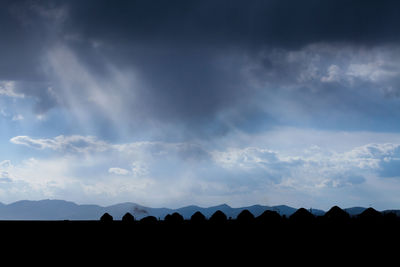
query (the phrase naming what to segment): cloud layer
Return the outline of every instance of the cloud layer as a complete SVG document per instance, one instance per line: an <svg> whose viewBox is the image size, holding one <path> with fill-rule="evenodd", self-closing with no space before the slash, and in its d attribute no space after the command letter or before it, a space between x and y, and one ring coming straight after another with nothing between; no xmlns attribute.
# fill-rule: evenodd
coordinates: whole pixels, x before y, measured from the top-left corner
<svg viewBox="0 0 400 267"><path fill-rule="evenodd" d="M54 195L65 194L73 190L77 201L96 198L105 204L110 197L115 201L128 201L133 194L138 201L159 205L166 201L172 205L194 201L198 204L207 205L216 200L237 204L256 199L265 202L267 197L281 191L282 196L274 200L294 204L291 197L298 197L303 194L317 195L323 192L328 193L354 191L352 196L342 196L340 202L346 205L355 205L354 198L365 203L369 197L362 192L368 188L373 188L376 182L383 183L395 181L400 177L397 172L400 155L400 145L391 143L383 144L370 144L354 148L344 152L334 152L314 146L296 155L259 147L229 148L222 150L208 150L202 146L188 143L142 142L113 144L90 137L80 136L57 137L50 139L35 139L25 136L11 138L14 144L25 145L33 149L54 151L53 160L33 158L14 166L10 161L3 161L0 165L3 180L14 190L8 196L17 199L28 187L42 197L50 197ZM313 205L329 205L329 201L319 200ZM149 200L148 195L153 195Z"/></svg>
<svg viewBox="0 0 400 267"><path fill-rule="evenodd" d="M6 55L2 62L9 65L0 76L2 83L0 94L11 96L26 96L34 100L36 114L43 114L54 108L69 109L69 115L83 131L104 137L130 135L133 130L139 135L151 135L156 139L162 136L179 136L185 139L210 137L234 130L255 131L276 125L295 125L300 123L307 126L340 129L351 127L357 130L397 130L393 123L400 118L392 110L398 106L398 26L400 21L395 14L399 7L397 1L384 1L378 6L369 1L328 1L322 4L317 1L297 3L282 1L236 1L220 2L208 1L157 3L144 1L126 2L116 5L107 1L84 2L15 1L3 3L3 25L17 24L17 32L5 29L6 40L0 52L18 58L26 52L18 71L24 79L8 74L13 65ZM24 66L35 67L34 79L24 73ZM14 47L15 40L23 40L31 46ZM19 88L11 90L9 84L21 83ZM39 47L38 53L33 53L30 47ZM375 119L384 116L386 121ZM40 33L43 39L35 38Z"/></svg>
<svg viewBox="0 0 400 267"><path fill-rule="evenodd" d="M398 188L400 81L399 1L374 1L363 0L301 1L277 0L259 1L229 0L213 1L121 1L117 3L106 0L68 1L5 1L0 3L0 126L0 200L47 197L70 198L86 202L134 201L159 205L235 203L239 205L261 203L304 205L331 205L332 199L355 205L377 199L387 208L400 200L393 192Z"/></svg>

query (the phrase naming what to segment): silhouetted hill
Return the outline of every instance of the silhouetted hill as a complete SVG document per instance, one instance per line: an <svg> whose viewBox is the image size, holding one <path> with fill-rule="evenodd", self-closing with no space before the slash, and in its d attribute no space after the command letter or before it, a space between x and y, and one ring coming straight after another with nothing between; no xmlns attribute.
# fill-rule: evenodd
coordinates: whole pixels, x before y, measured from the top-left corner
<svg viewBox="0 0 400 267"><path fill-rule="evenodd" d="M73 216L79 211L83 212L87 210L83 207L79 207L76 203L60 200L49 200L31 201L23 200L6 205L0 206L0 219L5 220L59 220L68 218ZM97 217L103 213L96 213Z"/></svg>
<svg viewBox="0 0 400 267"><path fill-rule="evenodd" d="M61 200L50 200L30 201L25 200L7 204L0 203L0 220L98 220L104 213L108 213L116 220L121 220L124 215L128 212L134 216L137 221L148 216L163 219L167 215L176 212L182 215L188 221L194 213L199 211L208 219L218 210L222 211L228 217L235 219L243 210L247 210L256 217L257 217L267 210L275 211L282 215L289 217L297 211L297 209L286 205L272 206L268 206L256 205L244 207L234 208L226 204L209 207L200 207L193 205L176 209L164 208L154 208L142 206L132 202L121 203L105 207L97 205L79 205L72 202ZM349 208L344 210L351 215L357 215L362 213L366 208L359 207ZM316 209L311 209L312 214L319 216L325 215L325 211ZM394 213L400 214L400 210L389 210Z"/></svg>

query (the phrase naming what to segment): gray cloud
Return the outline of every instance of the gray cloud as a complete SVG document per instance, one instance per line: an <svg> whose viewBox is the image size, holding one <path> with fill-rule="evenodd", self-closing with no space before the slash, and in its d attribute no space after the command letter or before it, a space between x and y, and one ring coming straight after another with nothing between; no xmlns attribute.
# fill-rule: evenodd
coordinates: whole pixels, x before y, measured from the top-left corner
<svg viewBox="0 0 400 267"><path fill-rule="evenodd" d="M35 139L28 136L17 136L10 139L10 142L14 144L22 145L33 148L42 150L45 149L50 149L55 151L59 151L65 153L69 152L76 153L98 152L102 152L110 149L109 145L106 142L98 140L92 136L79 136L58 136L54 138L44 139Z"/></svg>
<svg viewBox="0 0 400 267"><path fill-rule="evenodd" d="M44 194L53 194L75 192L79 198L104 200L103 195L117 197L127 200L133 195L137 201L150 201L156 203L164 201L193 201L201 199L219 202L222 198L233 202L236 197L239 202L248 198L252 203L266 195L272 199L274 193L283 196L296 192L295 202L305 196L315 197L317 201L324 201L327 195L338 201L352 201L352 197L363 198L364 188L379 195L389 193L380 191L379 186L390 186L390 196L397 196L396 179L386 179L386 177L395 177L395 169L398 164L399 144L393 143L385 143L370 144L351 148L342 152L313 148L309 151L303 153L276 151L258 147L227 147L217 150L208 150L202 146L180 143L143 142L119 144L107 143L100 140L94 141L83 137L66 137L61 138L37 139L24 137L14 138L14 143L28 146L32 148L53 150L61 153L54 155L49 159L30 159L14 165L9 161L0 162L0 177L12 179L13 183L26 183L33 188L42 188ZM14 194L20 196L26 194L26 185L16 185ZM91 145L78 145L74 140L84 140ZM209 156L198 155L200 149ZM370 200L370 193L364 196L366 201Z"/></svg>
<svg viewBox="0 0 400 267"><path fill-rule="evenodd" d="M384 43L399 40L396 35L400 20L396 14L400 7L397 1L382 1L378 4L374 1L326 1L322 2L314 0L295 2L287 0L254 1L250 2L241 0L227 1L192 1L174 0L167 3L156 1L126 1L116 4L110 1L86 1L82 3L70 5L70 13L73 19L68 26L74 30L80 29L81 34L93 39L98 38L116 40L125 42L130 41L160 42L167 43L198 43L215 45L221 43L253 45L267 45L293 47L298 47L306 44L324 41L330 42L334 41L357 42L364 44Z"/></svg>
<svg viewBox="0 0 400 267"><path fill-rule="evenodd" d="M102 0L81 2L75 1L2 1L0 26L3 33L0 54L1 58L0 79L10 81L25 81L17 91L36 100L35 112L41 114L56 106L75 110L74 114L85 116L82 125L97 124L99 129L128 127L129 131L140 128L160 128L160 123L181 133L197 136L223 134L235 127L245 131L254 131L267 125L302 123L309 126L364 129L380 127L395 130L392 122L399 118L390 111L398 102L388 105L377 98L374 89L390 99L398 95L398 81L392 77L384 77L379 81L364 79L368 76L352 76L346 71L352 63L361 64L362 52L351 63L347 56L356 54L362 47L374 55L376 47L384 47L385 51L398 46L400 19L397 15L400 5L397 1L327 1L216 1L122 1L118 3ZM370 124L370 119L383 114L388 116L388 124L382 121ZM393 66L385 62L379 70L388 73Z"/></svg>
<svg viewBox="0 0 400 267"><path fill-rule="evenodd" d="M226 148L222 150L208 150L200 145L183 143L142 142L119 144L113 144L90 137L78 136L60 136L49 139L36 139L25 136L17 136L10 140L13 144L23 145L37 149L47 149L60 152L61 157L76 161L79 169L86 165L81 163L82 156L94 157L99 160L98 165L90 165L85 168L94 168L99 165L105 165L107 174L120 176L153 178L160 182L188 175L204 182L216 182L224 184L236 192L243 186L247 188L246 190L255 189L259 186L274 185L302 188L343 187L361 184L366 182L365 173L379 173L386 168L382 163L389 160L388 155L392 155L399 145L394 144L372 144L355 148L347 152L333 154L323 150L316 154L289 156L279 152L257 147L237 148ZM0 163L0 170L8 171L11 164L8 160ZM172 167L184 164L184 167L176 168Z"/></svg>

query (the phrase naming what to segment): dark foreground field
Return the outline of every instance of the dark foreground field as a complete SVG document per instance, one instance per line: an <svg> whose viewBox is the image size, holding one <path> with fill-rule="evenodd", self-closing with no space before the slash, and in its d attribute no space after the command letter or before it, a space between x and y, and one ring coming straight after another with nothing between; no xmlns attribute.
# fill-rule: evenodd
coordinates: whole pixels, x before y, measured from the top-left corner
<svg viewBox="0 0 400 267"><path fill-rule="evenodd" d="M132 262L144 262L168 265L167 261L175 261L181 265L190 261L208 263L217 260L226 264L248 261L247 267L260 260L265 262L298 263L317 262L322 258L332 263L338 261L367 262L374 259L381 262L397 259L400 233L400 218L389 215L363 218L359 217L355 218L336 216L315 217L302 214L288 218L277 217L264 219L249 217L235 220L197 221L175 219L163 220L115 221L0 221L0 229L2 229L2 244L6 251L17 251L32 253L38 257L46 258L51 255L67 261L78 258L97 261L110 260L115 263L127 258Z"/></svg>

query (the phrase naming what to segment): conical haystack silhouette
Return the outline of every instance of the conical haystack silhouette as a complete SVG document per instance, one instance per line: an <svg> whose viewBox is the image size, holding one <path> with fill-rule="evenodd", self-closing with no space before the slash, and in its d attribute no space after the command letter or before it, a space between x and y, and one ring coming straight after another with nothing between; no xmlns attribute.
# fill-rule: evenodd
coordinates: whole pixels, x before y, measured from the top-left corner
<svg viewBox="0 0 400 267"><path fill-rule="evenodd" d="M241 212L240 213L237 217L237 219L236 219L238 223L249 223L253 222L255 218L254 215L248 210L246 209Z"/></svg>
<svg viewBox="0 0 400 267"><path fill-rule="evenodd" d="M106 213L105 213L101 216L100 221L102 222L106 222L108 223L113 221L113 218L110 214Z"/></svg>
<svg viewBox="0 0 400 267"><path fill-rule="evenodd" d="M328 212L327 211L323 217L330 222L345 222L349 220L350 219L350 215L345 211L339 207L338 206L334 206Z"/></svg>
<svg viewBox="0 0 400 267"><path fill-rule="evenodd" d="M200 212L198 211L194 213L191 217L190 221L193 223L204 223L206 221L206 217Z"/></svg>
<svg viewBox="0 0 400 267"><path fill-rule="evenodd" d="M134 217L131 213L127 212L122 218L122 221L125 222L132 222L134 221Z"/></svg>
<svg viewBox="0 0 400 267"><path fill-rule="evenodd" d="M293 222L300 224L307 224L313 222L315 218L313 214L307 210L303 208L301 208L296 211L296 212L292 214L289 218L290 221Z"/></svg>
<svg viewBox="0 0 400 267"><path fill-rule="evenodd" d="M210 220L209 218L210 223L219 224L221 224L227 221L227 217L221 210L217 210L210 218Z"/></svg>
<svg viewBox="0 0 400 267"><path fill-rule="evenodd" d="M265 210L261 215L256 218L257 221L264 224L278 224L282 222L282 218L279 214L278 212L270 210Z"/></svg>

